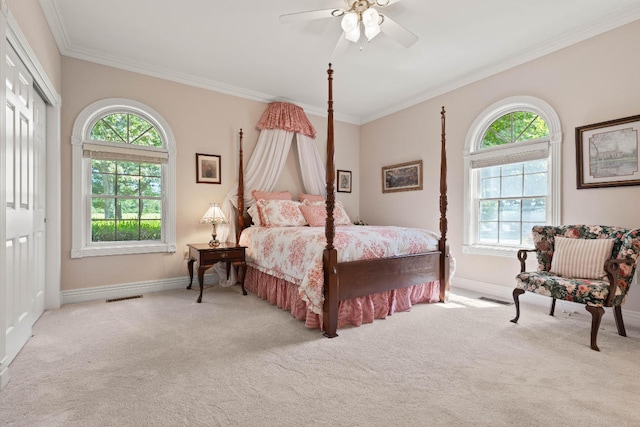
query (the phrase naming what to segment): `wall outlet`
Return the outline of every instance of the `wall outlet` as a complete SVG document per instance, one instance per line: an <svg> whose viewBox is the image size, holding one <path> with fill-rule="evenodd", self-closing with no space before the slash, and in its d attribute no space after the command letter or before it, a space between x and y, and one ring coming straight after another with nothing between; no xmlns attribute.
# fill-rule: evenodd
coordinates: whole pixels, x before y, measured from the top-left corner
<svg viewBox="0 0 640 427"><path fill-rule="evenodd" d="M189 252L188 250L184 250L183 254L183 258L184 260L188 260L189 258Z"/></svg>

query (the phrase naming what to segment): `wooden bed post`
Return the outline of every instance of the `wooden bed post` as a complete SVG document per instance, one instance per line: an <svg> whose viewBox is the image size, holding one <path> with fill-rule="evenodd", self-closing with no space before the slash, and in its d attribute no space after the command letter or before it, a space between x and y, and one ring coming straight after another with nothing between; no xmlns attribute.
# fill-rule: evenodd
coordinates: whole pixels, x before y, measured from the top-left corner
<svg viewBox="0 0 640 427"><path fill-rule="evenodd" d="M329 338L337 337L338 309L338 288L337 265L337 252L333 245L335 233L334 215L335 199L334 186L335 182L334 149L333 106L332 89L333 71L329 63L328 76L328 109L327 142L326 181L326 207L327 213L325 227L325 232L327 244L326 248L323 253L324 283L323 323L324 335Z"/></svg>
<svg viewBox="0 0 640 427"><path fill-rule="evenodd" d="M237 207L237 218L236 241L236 245L239 245L240 235L244 227L244 190L243 167L243 132L240 128L239 135L239 154L238 177Z"/></svg>
<svg viewBox="0 0 640 427"><path fill-rule="evenodd" d="M441 126L442 130L441 137L441 162L440 185L440 222L439 222L441 237L439 241L438 249L441 253L440 257L439 274L439 280L440 284L439 289L439 298L440 302L445 302L446 298L446 293L449 287L450 266L449 249L446 238L448 224L446 215L447 209L447 169L446 146L446 131L445 107L443 106L441 112Z"/></svg>

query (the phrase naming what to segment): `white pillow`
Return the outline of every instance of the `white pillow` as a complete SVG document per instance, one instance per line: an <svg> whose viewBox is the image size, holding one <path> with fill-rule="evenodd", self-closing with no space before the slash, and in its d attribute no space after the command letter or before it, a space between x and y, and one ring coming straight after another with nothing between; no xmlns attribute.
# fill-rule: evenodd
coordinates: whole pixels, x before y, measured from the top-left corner
<svg viewBox="0 0 640 427"><path fill-rule="evenodd" d="M308 223L300 211L299 207L302 206L302 203L290 200L265 200L261 199L257 201L258 210L260 214L262 226L273 227L302 226L306 226Z"/></svg>
<svg viewBox="0 0 640 427"><path fill-rule="evenodd" d="M555 246L552 258L550 272L557 275L569 278L596 279L603 279L606 275L604 268L605 261L612 257L612 251L614 243L614 239L594 239L566 238L555 236Z"/></svg>

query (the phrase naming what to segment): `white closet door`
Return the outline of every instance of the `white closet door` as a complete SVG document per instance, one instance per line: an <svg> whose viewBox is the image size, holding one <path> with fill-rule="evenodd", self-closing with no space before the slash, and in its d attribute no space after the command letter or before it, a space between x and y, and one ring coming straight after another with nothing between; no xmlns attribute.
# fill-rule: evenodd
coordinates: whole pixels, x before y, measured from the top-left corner
<svg viewBox="0 0 640 427"><path fill-rule="evenodd" d="M5 61L7 67L6 144L6 269L6 347L8 359L12 360L29 338L32 326L42 312L44 305L44 192L44 177L46 173L43 150L45 145L44 129L39 129L37 139L35 129L43 125L34 121L37 109L44 116L44 104L34 90L32 77L9 44ZM44 121L44 117L38 118L37 122Z"/></svg>

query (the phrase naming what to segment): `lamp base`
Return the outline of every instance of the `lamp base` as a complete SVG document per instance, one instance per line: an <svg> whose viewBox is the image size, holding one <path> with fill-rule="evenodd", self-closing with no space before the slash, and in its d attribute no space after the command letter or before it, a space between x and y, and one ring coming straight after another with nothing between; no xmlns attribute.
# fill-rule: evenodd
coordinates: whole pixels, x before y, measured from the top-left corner
<svg viewBox="0 0 640 427"><path fill-rule="evenodd" d="M210 247L216 247L220 245L220 243L217 239L216 224L214 223L212 223L212 238L208 243Z"/></svg>

